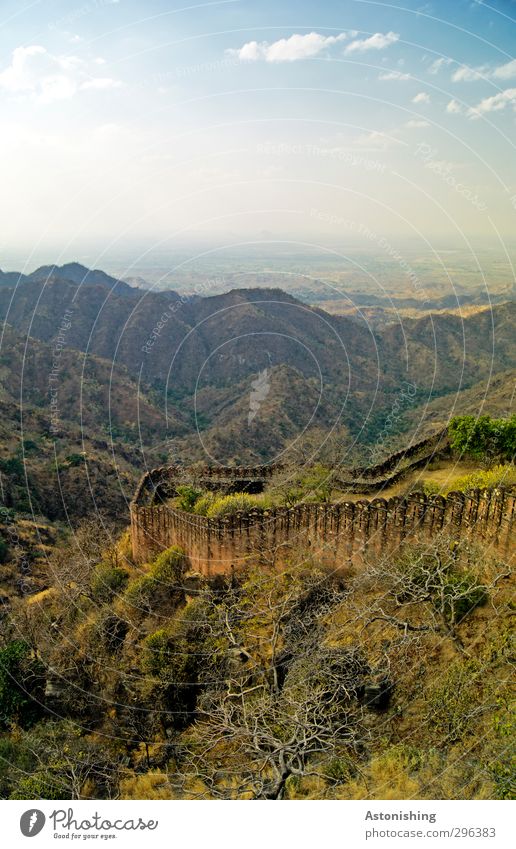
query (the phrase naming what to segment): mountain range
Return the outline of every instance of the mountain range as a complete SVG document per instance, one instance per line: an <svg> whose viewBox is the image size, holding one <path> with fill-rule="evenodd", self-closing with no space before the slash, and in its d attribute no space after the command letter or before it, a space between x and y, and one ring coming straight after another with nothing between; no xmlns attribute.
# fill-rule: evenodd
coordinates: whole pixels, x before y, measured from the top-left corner
<svg viewBox="0 0 516 849"><path fill-rule="evenodd" d="M66 463L66 456L81 454L105 469L121 469L125 478L112 512L124 509L136 477L145 467L169 460L238 463L268 462L282 456L289 446L331 431L341 440L343 462L360 460L360 447L380 439L385 446L427 435L430 421L443 424L449 412L489 411L490 397L496 397L495 406L510 409L516 356L513 331L516 306L512 301L467 314L433 313L373 327L365 314L332 315L300 301L279 289L240 289L204 297L135 288L102 272L73 263L60 267L47 265L28 275L0 272L0 318L4 324L0 355L0 396L7 430L41 446L26 461L36 477L42 461ZM0 446L5 463L17 448L4 432ZM53 504L53 515L62 515L65 507ZM40 474L39 490L46 491L45 475Z"/></svg>

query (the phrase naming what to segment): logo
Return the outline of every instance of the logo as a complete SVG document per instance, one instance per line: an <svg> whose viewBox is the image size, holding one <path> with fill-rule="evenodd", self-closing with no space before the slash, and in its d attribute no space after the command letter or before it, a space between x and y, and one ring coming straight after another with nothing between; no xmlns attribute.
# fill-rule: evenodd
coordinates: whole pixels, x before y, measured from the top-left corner
<svg viewBox="0 0 516 849"><path fill-rule="evenodd" d="M23 835L27 837L33 837L40 833L44 826L46 817L43 812L37 809L30 809L22 814L20 821L20 829Z"/></svg>
<svg viewBox="0 0 516 849"><path fill-rule="evenodd" d="M271 387L267 368L259 373L257 378L251 383L252 389L250 396L250 400L248 418L248 424L249 426L258 413L262 403L268 396Z"/></svg>

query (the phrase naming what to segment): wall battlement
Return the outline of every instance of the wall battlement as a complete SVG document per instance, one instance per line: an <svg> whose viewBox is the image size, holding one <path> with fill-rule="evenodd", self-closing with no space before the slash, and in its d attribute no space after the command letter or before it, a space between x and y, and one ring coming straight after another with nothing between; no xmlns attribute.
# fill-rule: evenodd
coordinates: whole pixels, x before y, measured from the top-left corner
<svg viewBox="0 0 516 849"><path fill-rule="evenodd" d="M493 490L474 490L467 493L452 492L446 497L413 493L404 498L375 499L329 504L299 504L291 508L279 507L263 511L255 510L218 519L211 519L176 509L164 503L159 496L164 474L169 488L175 475L168 469L155 470L142 480L131 506L131 528L133 555L136 561L142 563L151 559L160 551L172 545L179 545L186 551L192 570L207 576L228 573L243 566L258 556L274 566L284 565L298 548L304 548L336 568L361 559L366 552L384 553L415 537L429 538L445 528L456 535L470 533L493 544L502 551L508 551L514 542L516 489L503 487ZM243 480L242 469L234 469L235 479Z"/></svg>

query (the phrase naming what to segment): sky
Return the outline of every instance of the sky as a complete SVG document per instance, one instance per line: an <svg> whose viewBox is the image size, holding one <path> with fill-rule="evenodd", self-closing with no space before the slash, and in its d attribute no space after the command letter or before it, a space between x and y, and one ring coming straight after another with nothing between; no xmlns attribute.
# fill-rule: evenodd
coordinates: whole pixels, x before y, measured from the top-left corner
<svg viewBox="0 0 516 849"><path fill-rule="evenodd" d="M465 249L482 239L504 251L516 232L516 2L379 2L368 0L330 2L231 0L202 3L144 0L0 0L0 138L1 200L0 267L6 268L14 256L60 261L92 251L99 267L103 258L194 244L236 245L276 241L309 246L352 244L365 248L412 241L429 249L445 241Z"/></svg>

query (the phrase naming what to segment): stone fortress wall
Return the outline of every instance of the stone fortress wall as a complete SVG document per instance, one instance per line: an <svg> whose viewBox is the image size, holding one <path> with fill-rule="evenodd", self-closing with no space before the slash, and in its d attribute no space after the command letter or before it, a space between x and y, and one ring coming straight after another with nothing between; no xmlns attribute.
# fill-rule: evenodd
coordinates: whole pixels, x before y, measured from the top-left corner
<svg viewBox="0 0 516 849"><path fill-rule="evenodd" d="M476 490L466 493L452 492L446 497L412 493L404 497L382 498L325 504L302 503L295 506L251 511L217 519L211 519L173 508L165 501L175 493L175 486L190 481L208 488L230 491L259 491L276 471L277 467L232 468L200 467L192 471L177 466L154 469L143 476L131 504L131 532L133 555L139 564L151 560L158 552L172 545L180 545L188 556L191 569L208 577L233 572L258 557L274 566L284 566L300 548L336 568L362 559L365 553L382 554L415 537L429 538L444 528L457 535L471 533L490 542L505 553L514 544L516 489ZM385 486L407 471L448 450L441 433L390 458L375 468L349 470L344 477L354 483L381 485L378 474L383 474Z"/></svg>

